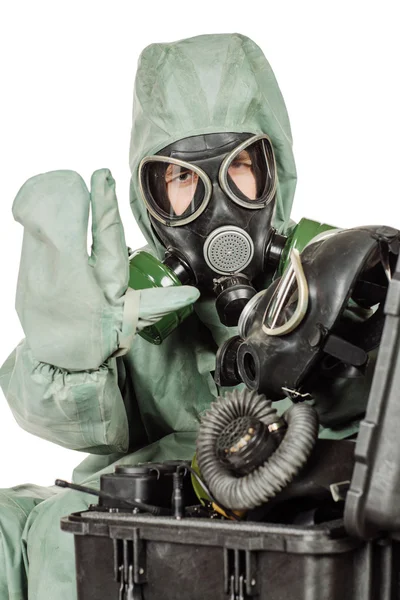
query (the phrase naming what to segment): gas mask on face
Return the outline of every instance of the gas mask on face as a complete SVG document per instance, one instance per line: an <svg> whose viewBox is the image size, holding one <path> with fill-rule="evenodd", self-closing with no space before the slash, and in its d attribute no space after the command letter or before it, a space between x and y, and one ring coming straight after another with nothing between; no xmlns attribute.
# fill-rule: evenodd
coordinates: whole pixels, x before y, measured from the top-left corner
<svg viewBox="0 0 400 600"><path fill-rule="evenodd" d="M250 388L264 394L273 401L288 395L294 402L312 398L327 407L327 414L321 418L322 424L334 425L328 411L338 399L351 398L352 404L359 398L359 406L367 399L375 361L384 322L383 306L396 257L399 252L400 232L388 227L366 227L341 231L308 245L300 255L293 249L290 265L282 276L250 302L239 320L240 335L230 339L220 348L217 357L216 377L220 384L233 385L243 381Z"/></svg>
<svg viewBox="0 0 400 600"><path fill-rule="evenodd" d="M267 135L216 133L182 139L161 150L157 155L145 157L139 167L140 188L156 235L166 249L165 265L174 272L182 283L195 285L205 294L215 293L218 313L222 323L229 326L237 324L241 311L256 292L252 282L259 275L268 270L273 273L279 261L285 238L276 234L271 224L275 205L276 181L276 165L272 145Z"/></svg>

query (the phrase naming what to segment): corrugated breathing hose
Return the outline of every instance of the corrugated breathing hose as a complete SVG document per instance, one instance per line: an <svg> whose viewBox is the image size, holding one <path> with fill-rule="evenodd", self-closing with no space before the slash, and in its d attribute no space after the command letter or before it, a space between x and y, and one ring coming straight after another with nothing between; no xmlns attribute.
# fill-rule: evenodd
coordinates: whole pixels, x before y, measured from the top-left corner
<svg viewBox="0 0 400 600"><path fill-rule="evenodd" d="M235 419L248 416L256 418L267 426L272 426L280 419L270 400L254 391L246 390L242 391L234 390L214 402L203 418L197 441L197 459L202 475L214 497L227 508L241 510L254 508L266 502L289 484L308 460L318 435L318 418L315 409L306 403L295 404L288 409L283 416L288 428L282 441L275 451L264 463L249 474L240 477L221 461L217 454L217 443L220 436Z"/></svg>

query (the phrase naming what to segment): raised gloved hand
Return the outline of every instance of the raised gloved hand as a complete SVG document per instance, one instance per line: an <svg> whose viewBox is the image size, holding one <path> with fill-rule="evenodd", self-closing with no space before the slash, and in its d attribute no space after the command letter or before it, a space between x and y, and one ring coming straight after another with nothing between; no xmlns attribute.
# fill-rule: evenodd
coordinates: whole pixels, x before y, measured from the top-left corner
<svg viewBox="0 0 400 600"><path fill-rule="evenodd" d="M14 202L13 209L14 218L25 227L17 291L16 309L34 357L39 361L71 371L95 370L110 357L127 352L137 331L161 318L166 314L195 302L199 294L195 287L182 286L135 291L128 288L129 258L115 193L115 182L109 170L101 169L92 174L90 194L82 178L74 171L55 171L33 177L22 186ZM87 252L88 224L90 205L92 209L92 248L90 258Z"/></svg>

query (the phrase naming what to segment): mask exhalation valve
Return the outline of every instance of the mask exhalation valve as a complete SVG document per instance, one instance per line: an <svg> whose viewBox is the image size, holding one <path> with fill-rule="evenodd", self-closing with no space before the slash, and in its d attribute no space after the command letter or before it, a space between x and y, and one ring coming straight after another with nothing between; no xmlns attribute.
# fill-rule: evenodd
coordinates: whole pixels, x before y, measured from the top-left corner
<svg viewBox="0 0 400 600"><path fill-rule="evenodd" d="M209 235L204 244L204 257L206 262L211 269L217 273L224 275L240 272L246 268L252 260L254 252L254 245L252 239L243 229L233 226L224 226L218 228Z"/></svg>

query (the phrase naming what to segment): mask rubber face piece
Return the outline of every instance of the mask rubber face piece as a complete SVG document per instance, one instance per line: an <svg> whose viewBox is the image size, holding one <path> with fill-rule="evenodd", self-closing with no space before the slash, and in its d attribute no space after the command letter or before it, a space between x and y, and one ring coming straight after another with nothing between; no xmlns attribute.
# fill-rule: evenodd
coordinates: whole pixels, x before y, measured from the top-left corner
<svg viewBox="0 0 400 600"><path fill-rule="evenodd" d="M316 388L315 383L330 378L330 383L320 384L326 395L333 386L333 379L354 382L359 388L369 359L369 354L378 347L383 325L383 307L391 271L384 263L392 264L398 253L399 232L390 228L366 227L342 231L322 241L311 244L302 251L300 264L296 267L294 261L282 277L274 282L254 303L252 314L241 320L240 329L243 341L237 351L237 361L240 377L248 387L277 400L287 395L295 399L303 399L311 394L315 398Z"/></svg>
<svg viewBox="0 0 400 600"><path fill-rule="evenodd" d="M267 135L225 133L203 135L183 139L161 150L157 155L145 157L139 166L139 178L142 195L149 213L151 222L157 236L167 250L181 258L192 270L195 284L201 288L212 289L214 277L243 273L250 279L263 271L266 247L272 232L271 224L276 190L276 165L271 143Z"/></svg>

